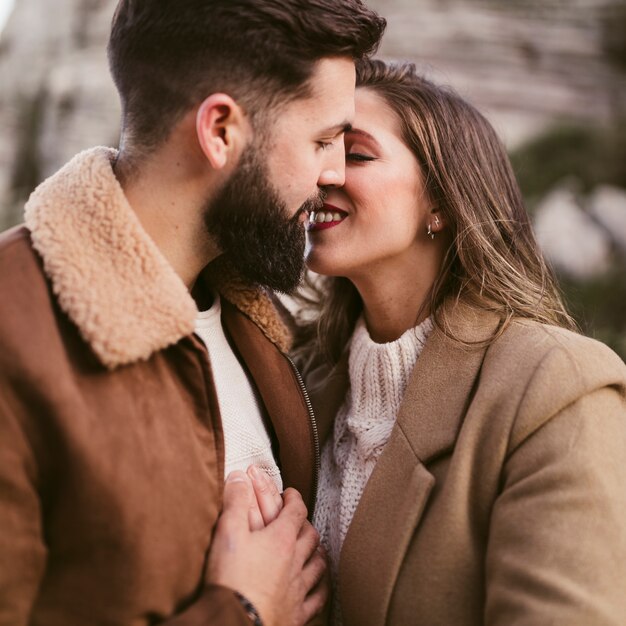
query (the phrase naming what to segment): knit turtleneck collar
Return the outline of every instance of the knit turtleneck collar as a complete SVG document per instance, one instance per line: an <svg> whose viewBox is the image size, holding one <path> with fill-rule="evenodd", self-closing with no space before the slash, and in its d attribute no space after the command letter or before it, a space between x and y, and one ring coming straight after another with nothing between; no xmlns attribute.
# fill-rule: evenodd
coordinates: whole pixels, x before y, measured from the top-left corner
<svg viewBox="0 0 626 626"><path fill-rule="evenodd" d="M380 344L372 340L362 316L357 323L351 341L349 363L350 388L346 402L335 425L335 446L342 439L342 431L349 431L358 450L358 454L366 464L375 463L386 443L396 419L410 376L433 325L430 318L413 328L406 331L401 337L394 341Z"/></svg>
<svg viewBox="0 0 626 626"><path fill-rule="evenodd" d="M353 411L357 415L363 415L372 404L372 399L378 408L388 407L380 417L394 422L411 373L426 341L433 328L432 319L428 318L417 326L408 330L396 340L388 343L376 343L371 337L362 316L357 323L350 345L349 370Z"/></svg>

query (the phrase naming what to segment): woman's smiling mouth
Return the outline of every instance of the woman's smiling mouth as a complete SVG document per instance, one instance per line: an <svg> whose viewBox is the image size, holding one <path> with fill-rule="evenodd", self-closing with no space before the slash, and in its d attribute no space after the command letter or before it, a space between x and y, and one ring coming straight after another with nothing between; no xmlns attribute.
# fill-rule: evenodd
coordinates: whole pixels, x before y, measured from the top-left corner
<svg viewBox="0 0 626 626"><path fill-rule="evenodd" d="M324 204L323 209L316 211L309 212L308 224L307 229L309 232L323 230L336 226L342 222L348 215L348 213L332 205Z"/></svg>

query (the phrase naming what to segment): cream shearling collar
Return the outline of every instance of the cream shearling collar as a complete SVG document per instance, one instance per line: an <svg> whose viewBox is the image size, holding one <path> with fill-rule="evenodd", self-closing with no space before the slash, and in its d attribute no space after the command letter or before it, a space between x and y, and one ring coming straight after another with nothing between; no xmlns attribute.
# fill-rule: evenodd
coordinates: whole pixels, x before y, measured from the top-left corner
<svg viewBox="0 0 626 626"><path fill-rule="evenodd" d="M110 164L118 156L114 149L98 147L79 154L34 191L25 207L25 223L30 232L34 248L43 259L44 268L61 308L74 323L101 363L109 369L147 359L154 353L176 343L193 332L198 311L195 303L183 282L142 227L138 218L128 203ZM219 290L238 308L258 324L265 335L283 350L287 349L290 337L268 297L262 290L245 286L242 282L220 276Z"/></svg>

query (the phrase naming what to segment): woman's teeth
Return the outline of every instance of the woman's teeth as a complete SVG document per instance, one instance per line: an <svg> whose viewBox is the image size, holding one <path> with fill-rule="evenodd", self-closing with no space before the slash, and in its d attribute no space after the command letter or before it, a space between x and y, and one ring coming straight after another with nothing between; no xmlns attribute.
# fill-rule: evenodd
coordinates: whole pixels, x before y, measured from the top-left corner
<svg viewBox="0 0 626 626"><path fill-rule="evenodd" d="M309 223L323 223L337 221L342 221L343 218L340 213L336 212L319 211L315 212L311 212L309 218Z"/></svg>

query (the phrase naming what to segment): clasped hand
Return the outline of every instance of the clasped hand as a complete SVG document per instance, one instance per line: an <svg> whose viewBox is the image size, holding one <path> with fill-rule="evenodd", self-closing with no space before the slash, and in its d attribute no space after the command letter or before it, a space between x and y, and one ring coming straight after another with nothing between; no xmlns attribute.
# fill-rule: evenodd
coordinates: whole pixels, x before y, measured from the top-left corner
<svg viewBox="0 0 626 626"><path fill-rule="evenodd" d="M272 480L261 470L251 466L247 472L235 471L228 476L225 486L223 511L219 520L209 556L207 576L208 582L231 588L245 596L257 609L265 626L301 626L320 613L328 597L328 581L326 575L326 561L319 546L319 535L307 519L307 509L298 491L289 488L281 495Z"/></svg>

